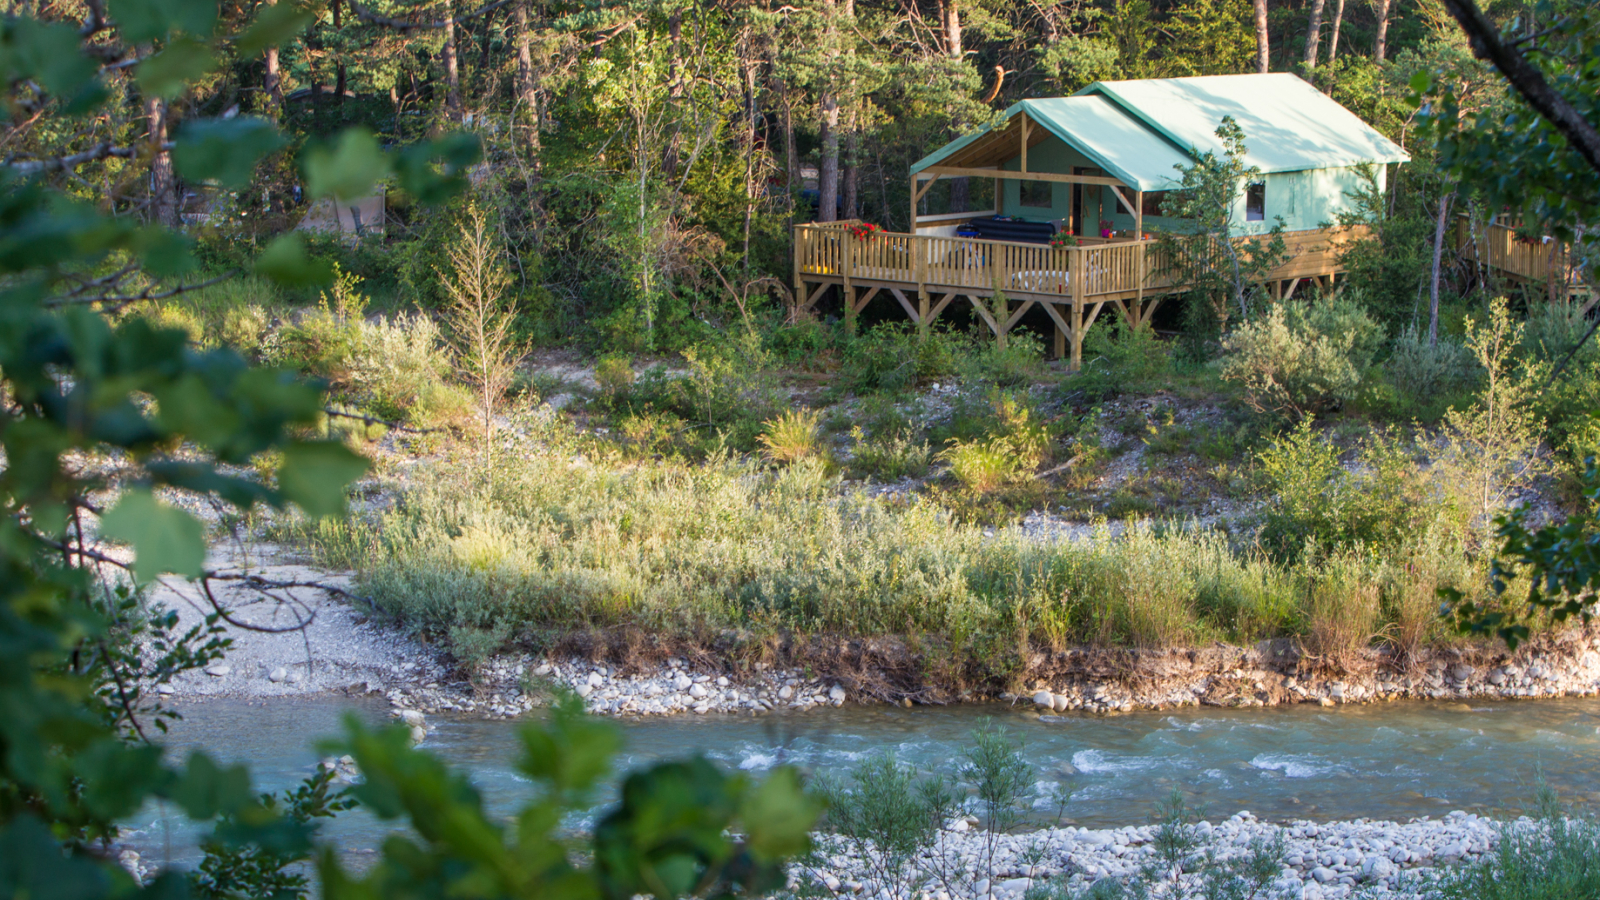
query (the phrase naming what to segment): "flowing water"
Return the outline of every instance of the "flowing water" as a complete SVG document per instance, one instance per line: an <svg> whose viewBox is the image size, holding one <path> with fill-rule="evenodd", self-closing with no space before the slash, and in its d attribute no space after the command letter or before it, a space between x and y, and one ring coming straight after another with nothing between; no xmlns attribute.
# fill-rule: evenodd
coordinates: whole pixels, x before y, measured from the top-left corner
<svg viewBox="0 0 1600 900"><path fill-rule="evenodd" d="M1020 706L974 705L944 708L852 707L759 717L685 716L620 722L626 741L619 769L699 751L731 768L761 771L783 762L838 775L875 752L888 751L923 770L954 773L973 730L991 721L1012 731L1036 773L1034 817L1043 822L1105 827L1146 822L1153 806L1177 788L1214 819L1246 809L1267 820L1405 819L1454 811L1504 812L1530 796L1540 777L1580 808L1600 801L1600 699L1575 699L1512 703L1396 703L1327 709L1308 705L1244 710L1193 709L1114 716L1040 716ZM167 742L176 755L202 748L225 761L247 763L262 789L289 787L314 770L317 739L337 736L346 714L374 723L387 719L386 705L331 699L209 702L185 704ZM469 770L492 812L510 814L532 788L513 769L518 752L515 723L434 716L426 748ZM132 822L131 844L153 861L187 862L196 858L192 834L156 806ZM375 847L389 826L357 811L332 822L325 834L357 857Z"/></svg>

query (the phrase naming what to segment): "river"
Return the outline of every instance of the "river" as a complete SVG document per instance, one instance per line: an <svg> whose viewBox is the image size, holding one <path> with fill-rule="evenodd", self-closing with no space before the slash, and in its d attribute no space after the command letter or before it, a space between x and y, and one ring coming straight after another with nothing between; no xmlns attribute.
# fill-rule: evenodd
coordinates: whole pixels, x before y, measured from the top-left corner
<svg viewBox="0 0 1600 900"><path fill-rule="evenodd" d="M888 751L921 769L952 772L974 729L988 722L1010 729L1036 773L1034 820L1105 828L1147 822L1153 805L1177 787L1212 819L1247 810L1266 820L1406 819L1461 810L1498 813L1517 810L1541 777L1566 800L1581 807L1600 801L1600 699L1566 699L1531 702L1401 703L1325 708L1309 705L1247 709L1196 708L1115 716L1038 716L1030 706L979 705L907 709L889 706L850 706L760 717L707 715L620 721L626 744L619 768L699 751L731 768L760 771L786 761L811 771L842 772L874 752ZM248 763L260 788L274 789L293 784L314 770L318 739L336 737L346 714L377 724L387 719L387 705L323 697L303 700L213 701L184 704L166 742L175 755L201 747L224 761ZM510 814L531 787L512 770L517 753L516 723L435 716L425 748L470 771L492 811ZM131 821L128 842L152 862L192 863L196 855L192 834L156 805ZM356 856L371 851L389 826L359 811L341 816L324 833Z"/></svg>

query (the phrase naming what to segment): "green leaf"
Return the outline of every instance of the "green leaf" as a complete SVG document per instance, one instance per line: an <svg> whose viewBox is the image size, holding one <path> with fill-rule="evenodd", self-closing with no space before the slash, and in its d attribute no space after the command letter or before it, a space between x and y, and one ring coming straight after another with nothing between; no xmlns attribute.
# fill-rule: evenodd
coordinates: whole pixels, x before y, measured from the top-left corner
<svg viewBox="0 0 1600 900"><path fill-rule="evenodd" d="M237 54L241 59L252 59L268 48L280 45L290 40L307 28L313 20L312 14L299 5L288 0L277 0L264 7L249 28L236 39L234 47Z"/></svg>
<svg viewBox="0 0 1600 900"><path fill-rule="evenodd" d="M317 517L337 514L345 510L345 488L369 469L369 462L339 442L292 442L283 448L283 461L278 472L279 488L286 499L297 504L310 516Z"/></svg>
<svg viewBox="0 0 1600 900"><path fill-rule="evenodd" d="M254 800L248 770L242 766L220 767L203 753L195 752L189 757L187 766L180 778L167 789L166 796L177 804L193 819L207 819L242 808Z"/></svg>
<svg viewBox="0 0 1600 900"><path fill-rule="evenodd" d="M374 183L388 174L388 161L373 133L364 128L350 128L341 133L332 146L324 145L309 149L302 160L308 191L313 200L331 196L342 203L365 197L372 191Z"/></svg>
<svg viewBox="0 0 1600 900"><path fill-rule="evenodd" d="M226 188L237 190L248 186L257 163L262 157L285 146L286 140L273 123L257 117L243 116L231 119L193 121L185 123L175 143L173 161L178 173L192 181L215 180Z"/></svg>
<svg viewBox="0 0 1600 900"><path fill-rule="evenodd" d="M158 277L173 277L192 271L198 267L198 262L193 252L194 240L187 236L161 227L149 227L138 231L134 236L130 248L139 254L145 270Z"/></svg>
<svg viewBox="0 0 1600 900"><path fill-rule="evenodd" d="M70 96L78 93L92 81L99 69L97 63L80 52L80 40L75 28L59 23L46 24L24 16L11 24L14 31L7 35L15 77L34 77L50 93L60 96Z"/></svg>
<svg viewBox="0 0 1600 900"><path fill-rule="evenodd" d="M0 834L0 896L11 898L51 898L55 900L87 900L106 897L110 892L110 880L106 873L83 856L66 854L48 828L31 815L24 813L11 822Z"/></svg>
<svg viewBox="0 0 1600 900"><path fill-rule="evenodd" d="M334 274L331 264L323 260L310 258L307 253L302 236L296 233L289 233L276 238L259 257L254 267L256 273L280 285L288 287L313 287L329 285L333 280Z"/></svg>
<svg viewBox="0 0 1600 900"><path fill-rule="evenodd" d="M110 0L109 13L119 26L120 37L128 44L138 44L165 37L171 30L180 30L196 37L208 37L215 26L218 10L216 0Z"/></svg>
<svg viewBox="0 0 1600 900"><path fill-rule="evenodd" d="M394 163L399 186L421 203L428 205L440 203L459 192L465 185L464 171L482 158L481 144L476 136L465 132L458 132L433 140L411 145L396 153Z"/></svg>
<svg viewBox="0 0 1600 900"><path fill-rule="evenodd" d="M166 572L192 577L199 574L204 561L205 548L202 524L187 512L159 502L146 487L131 488L102 519L101 530L106 537L132 544L136 555L133 571L136 579L143 584Z"/></svg>
<svg viewBox="0 0 1600 900"><path fill-rule="evenodd" d="M170 99L182 94L187 84L205 75L215 65L215 58L208 47L190 39L182 38L168 44L166 48L141 62L136 69L135 78L141 89L148 94Z"/></svg>
<svg viewBox="0 0 1600 900"><path fill-rule="evenodd" d="M767 861L776 861L805 852L810 846L810 833L821 810L819 802L804 792L798 772L794 768L785 766L774 770L759 787L744 798L740 817L746 828L750 848L757 857Z"/></svg>

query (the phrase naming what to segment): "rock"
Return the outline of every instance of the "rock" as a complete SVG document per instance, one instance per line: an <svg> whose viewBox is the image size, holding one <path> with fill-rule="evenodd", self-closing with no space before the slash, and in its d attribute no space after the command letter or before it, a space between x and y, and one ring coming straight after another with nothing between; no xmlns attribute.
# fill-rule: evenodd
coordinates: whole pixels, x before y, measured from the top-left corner
<svg viewBox="0 0 1600 900"><path fill-rule="evenodd" d="M1475 668L1466 664L1456 664L1450 668L1449 673L1451 678L1458 682L1463 682L1469 679L1475 672Z"/></svg>
<svg viewBox="0 0 1600 900"><path fill-rule="evenodd" d="M422 726L413 726L410 730L410 736L414 745L420 744L425 741L427 733L426 728Z"/></svg>
<svg viewBox="0 0 1600 900"><path fill-rule="evenodd" d="M691 687L693 683L692 679L685 674L679 673L673 682L674 688L679 691L686 691Z"/></svg>
<svg viewBox="0 0 1600 900"><path fill-rule="evenodd" d="M835 684L828 691L828 699L836 705L841 704L846 700L846 691L842 686Z"/></svg>
<svg viewBox="0 0 1600 900"><path fill-rule="evenodd" d="M729 680L724 676L719 676L716 680L717 686L724 688L728 687L730 684Z"/></svg>
<svg viewBox="0 0 1600 900"><path fill-rule="evenodd" d="M794 691L792 687L788 685L784 685L778 692L778 696L780 700L787 701L794 697Z"/></svg>
<svg viewBox="0 0 1600 900"><path fill-rule="evenodd" d="M1326 884L1337 879L1337 873L1331 869L1325 866L1318 866L1312 870L1311 875L1318 883Z"/></svg>
<svg viewBox="0 0 1600 900"><path fill-rule="evenodd" d="M605 676L597 672L591 672L586 682L592 687L599 687L605 683Z"/></svg>
<svg viewBox="0 0 1600 900"><path fill-rule="evenodd" d="M582 682L575 689L575 691L580 698L588 698L594 689L588 682Z"/></svg>
<svg viewBox="0 0 1600 900"><path fill-rule="evenodd" d="M1503 685L1506 680L1506 672L1502 669L1494 669L1486 676L1486 680L1491 684L1497 686Z"/></svg>
<svg viewBox="0 0 1600 900"><path fill-rule="evenodd" d="M271 671L268 677L271 682L276 683L280 683L287 680L289 674L287 669L283 667L277 667Z"/></svg>
<svg viewBox="0 0 1600 900"><path fill-rule="evenodd" d="M157 690L160 695L167 696L174 694L177 691L173 685L163 683L157 687Z"/></svg>
<svg viewBox="0 0 1600 900"><path fill-rule="evenodd" d="M1047 709L1053 709L1053 695L1048 691L1040 690L1033 695L1033 702L1038 706Z"/></svg>
<svg viewBox="0 0 1600 900"><path fill-rule="evenodd" d="M231 673L231 666L226 664L219 664L206 667L203 671L208 675L215 677L224 677Z"/></svg>
<svg viewBox="0 0 1600 900"><path fill-rule="evenodd" d="M1385 879L1392 873L1392 864L1387 858L1375 855L1367 858L1362 865L1362 874L1365 879Z"/></svg>
<svg viewBox="0 0 1600 900"><path fill-rule="evenodd" d="M406 725L414 727L425 725L425 718L422 712L412 709L404 709L399 711L399 716Z"/></svg>
<svg viewBox="0 0 1600 900"><path fill-rule="evenodd" d="M996 889L996 893L1023 895L1032 883L1032 879L1025 877L1008 879L1000 882Z"/></svg>
<svg viewBox="0 0 1600 900"><path fill-rule="evenodd" d="M299 684L304 680L304 676L298 672L290 672L287 679L290 684Z"/></svg>
<svg viewBox="0 0 1600 900"><path fill-rule="evenodd" d="M697 699L702 699L706 697L708 693L705 687L700 684L692 684L689 690L690 696Z"/></svg>

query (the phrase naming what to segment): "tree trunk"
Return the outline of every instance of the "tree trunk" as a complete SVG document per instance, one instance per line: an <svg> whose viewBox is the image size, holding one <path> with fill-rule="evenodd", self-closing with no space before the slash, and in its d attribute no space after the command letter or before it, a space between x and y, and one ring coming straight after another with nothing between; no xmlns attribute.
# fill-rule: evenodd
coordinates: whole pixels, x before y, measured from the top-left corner
<svg viewBox="0 0 1600 900"><path fill-rule="evenodd" d="M447 89L446 106L447 117L453 124L460 125L463 121L462 102L457 54L456 25L454 15L454 1L446 4L446 15L443 28L444 42L441 57L445 69Z"/></svg>
<svg viewBox="0 0 1600 900"><path fill-rule="evenodd" d="M342 115L347 82L347 74L346 65L341 56L336 63L335 106L336 114ZM332 7L332 20L333 28L337 31L342 28L342 0L333 0Z"/></svg>
<svg viewBox="0 0 1600 900"><path fill-rule="evenodd" d="M794 192L803 186L799 157L793 118L793 104L786 84L780 81L778 87L781 98L780 116L785 148L785 183L792 226Z"/></svg>
<svg viewBox="0 0 1600 900"><path fill-rule="evenodd" d="M1317 62L1320 34L1321 20L1326 0L1313 0L1312 4L1304 53L1304 62L1307 69L1315 68Z"/></svg>
<svg viewBox="0 0 1600 900"><path fill-rule="evenodd" d="M958 0L943 0L941 6L946 35L947 51L952 58L961 59L964 55L962 28Z"/></svg>
<svg viewBox="0 0 1600 900"><path fill-rule="evenodd" d="M1430 346L1437 344L1440 295L1441 264L1449 210L1455 195L1453 191L1441 197L1434 238L1429 292L1430 304L1428 339Z"/></svg>
<svg viewBox="0 0 1600 900"><path fill-rule="evenodd" d="M1257 51L1256 57L1257 73L1265 73L1269 72L1270 57L1267 0L1253 0Z"/></svg>
<svg viewBox="0 0 1600 900"><path fill-rule="evenodd" d="M514 26L517 51L516 89L519 104L522 108L520 117L525 123L532 178L537 183L541 173L541 157L540 112L533 68L528 10L528 0L521 0L514 9Z"/></svg>
<svg viewBox="0 0 1600 900"><path fill-rule="evenodd" d="M168 112L166 102L158 98L149 98L146 103L147 125L151 149L151 219L161 226L174 227L179 223L178 201L170 151L165 148L168 131Z"/></svg>
<svg viewBox="0 0 1600 900"><path fill-rule="evenodd" d="M828 222L836 221L839 196L840 167L838 126L839 122L839 106L837 98L831 91L823 94L820 104L821 116L819 132L821 147L821 156L818 175L819 199L817 221Z"/></svg>
<svg viewBox="0 0 1600 900"><path fill-rule="evenodd" d="M1330 45L1327 59L1331 62L1335 59L1337 55L1343 15L1345 7L1345 0L1336 0L1335 12L1330 39Z"/></svg>
<svg viewBox="0 0 1600 900"><path fill-rule="evenodd" d="M845 155L843 173L843 200L844 218L849 219L860 219L858 197L858 189L860 146L860 134L856 124L855 116L851 116L851 125L845 138Z"/></svg>
<svg viewBox="0 0 1600 900"><path fill-rule="evenodd" d="M1374 60L1381 63L1386 59L1387 37L1391 7L1391 0L1374 0L1377 23L1374 51Z"/></svg>

